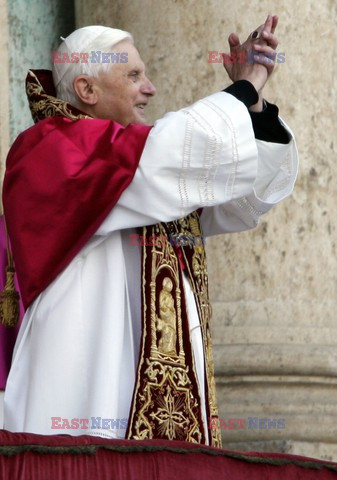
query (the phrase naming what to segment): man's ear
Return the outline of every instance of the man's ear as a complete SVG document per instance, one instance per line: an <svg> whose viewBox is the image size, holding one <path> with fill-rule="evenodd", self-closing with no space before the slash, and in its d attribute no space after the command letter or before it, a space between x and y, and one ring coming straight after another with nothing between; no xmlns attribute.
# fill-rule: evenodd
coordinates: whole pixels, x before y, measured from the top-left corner
<svg viewBox="0 0 337 480"><path fill-rule="evenodd" d="M90 105L94 105L97 103L98 99L97 89L93 78L86 75L80 75L75 78L73 83L73 87L80 100L85 104Z"/></svg>

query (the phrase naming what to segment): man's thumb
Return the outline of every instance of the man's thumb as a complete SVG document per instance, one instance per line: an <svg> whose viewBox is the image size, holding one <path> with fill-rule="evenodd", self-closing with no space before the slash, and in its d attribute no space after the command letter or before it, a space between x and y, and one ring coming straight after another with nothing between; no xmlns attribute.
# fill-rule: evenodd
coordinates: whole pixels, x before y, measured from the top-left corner
<svg viewBox="0 0 337 480"><path fill-rule="evenodd" d="M238 35L235 33L231 33L228 38L228 41L230 48L231 51L235 50L236 48L240 46L240 41Z"/></svg>

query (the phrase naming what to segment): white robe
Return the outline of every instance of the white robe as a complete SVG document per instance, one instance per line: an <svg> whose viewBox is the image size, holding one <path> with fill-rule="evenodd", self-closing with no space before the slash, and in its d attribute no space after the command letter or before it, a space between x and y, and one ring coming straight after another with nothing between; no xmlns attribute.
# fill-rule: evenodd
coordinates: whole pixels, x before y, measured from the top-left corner
<svg viewBox="0 0 337 480"><path fill-rule="evenodd" d="M69 265L44 292L40 294L27 311L18 337L5 393L4 428L13 431L24 431L45 434L69 433L73 435L90 434L117 438L124 437L135 380L141 333L141 247L130 245L130 234L135 233L137 227L180 218L199 208L203 208L201 219L205 235L239 231L255 227L260 216L291 193L297 173L297 154L294 139L288 144L277 144L256 140L247 108L231 94L219 92L175 113L169 113L156 122L147 139L135 177L114 208L93 237ZM187 281L184 282L197 373L201 394L204 399L203 356L200 329L195 327L199 322L193 295ZM76 429L56 429L51 426L67 426L59 419L52 421L52 417L87 420ZM103 424L112 428L92 428L92 417L114 420Z"/></svg>

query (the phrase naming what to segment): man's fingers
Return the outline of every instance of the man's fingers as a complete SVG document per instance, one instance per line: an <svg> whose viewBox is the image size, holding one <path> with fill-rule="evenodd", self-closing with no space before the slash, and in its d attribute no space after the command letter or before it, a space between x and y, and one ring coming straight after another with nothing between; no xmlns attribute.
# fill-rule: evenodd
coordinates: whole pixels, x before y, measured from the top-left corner
<svg viewBox="0 0 337 480"><path fill-rule="evenodd" d="M271 33L273 34L274 33L278 23L278 16L274 15L273 17L273 21L271 29Z"/></svg>
<svg viewBox="0 0 337 480"><path fill-rule="evenodd" d="M238 35L235 33L231 33L228 38L228 42L230 47L231 52L232 51L238 47L240 46L240 41Z"/></svg>
<svg viewBox="0 0 337 480"><path fill-rule="evenodd" d="M258 32L258 37L256 38L257 40L262 36L264 39L264 33L262 32L266 32L266 34L273 34L277 26L278 22L278 16L274 15L275 16L269 15L268 15L266 20L264 24L260 25L259 27L254 30L254 32ZM250 34L248 38L248 39L252 38L252 34Z"/></svg>
<svg viewBox="0 0 337 480"><path fill-rule="evenodd" d="M264 31L272 34L274 33L278 23L278 16L274 15L268 15L268 16L264 25L263 30Z"/></svg>
<svg viewBox="0 0 337 480"><path fill-rule="evenodd" d="M257 63L265 66L269 71L273 70L276 64L276 57L277 55L273 49L271 49L265 48L264 51L254 51L254 53L253 57L254 63Z"/></svg>
<svg viewBox="0 0 337 480"><path fill-rule="evenodd" d="M268 15L263 28L264 31L271 32L272 27L273 23L273 17L272 15Z"/></svg>
<svg viewBox="0 0 337 480"><path fill-rule="evenodd" d="M271 33L269 33L265 31L264 30L261 34L262 38L266 41L269 46L275 50L277 48L278 44L278 39Z"/></svg>
<svg viewBox="0 0 337 480"><path fill-rule="evenodd" d="M259 54L266 54L270 56L275 56L275 58L277 54L271 46L267 45L255 44L253 48L253 50L257 52Z"/></svg>
<svg viewBox="0 0 337 480"><path fill-rule="evenodd" d="M272 74L276 67L276 64L267 56L265 56L261 54L254 56L254 63L264 67L267 71L268 72L268 76Z"/></svg>

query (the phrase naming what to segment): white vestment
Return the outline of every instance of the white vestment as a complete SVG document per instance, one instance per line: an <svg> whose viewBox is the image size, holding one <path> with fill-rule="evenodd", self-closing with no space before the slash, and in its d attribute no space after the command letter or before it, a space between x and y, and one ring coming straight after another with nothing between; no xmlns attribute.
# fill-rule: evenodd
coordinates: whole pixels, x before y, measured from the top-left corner
<svg viewBox="0 0 337 480"><path fill-rule="evenodd" d="M175 113L169 113L156 122L147 139L138 169L132 182L94 236L61 274L38 297L28 309L18 336L5 395L4 428L13 431L24 431L45 434L67 433L72 435L91 434L116 438L125 436L125 421L128 417L136 373L141 331L141 247L130 245L130 235L137 232L137 227L178 219L199 208L203 208L201 220L205 236L254 228L260 216L291 193L297 173L297 156L294 138L287 145L255 140L250 115L245 105L230 94L219 92ZM192 342L200 390L204 399L203 356L200 328L194 328L192 332ZM184 281L191 330L199 323L196 307L189 283ZM67 425L58 420L52 423L52 417L89 420L74 429L56 429L51 426ZM95 428L100 419L115 419L109 428Z"/></svg>

